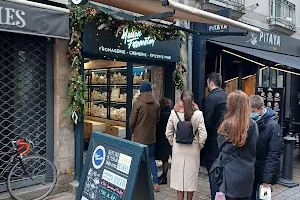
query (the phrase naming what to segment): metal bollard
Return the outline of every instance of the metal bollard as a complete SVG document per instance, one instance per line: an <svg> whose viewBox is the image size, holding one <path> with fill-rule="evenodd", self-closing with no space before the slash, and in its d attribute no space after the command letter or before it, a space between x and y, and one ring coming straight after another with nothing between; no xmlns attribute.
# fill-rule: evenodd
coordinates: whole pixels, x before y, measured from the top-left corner
<svg viewBox="0 0 300 200"><path fill-rule="evenodd" d="M291 188L294 187L299 186L299 183L296 183L293 179L293 154L294 146L296 139L295 137L289 135L285 137L284 138L284 150L283 161L281 178L279 179L278 184Z"/></svg>

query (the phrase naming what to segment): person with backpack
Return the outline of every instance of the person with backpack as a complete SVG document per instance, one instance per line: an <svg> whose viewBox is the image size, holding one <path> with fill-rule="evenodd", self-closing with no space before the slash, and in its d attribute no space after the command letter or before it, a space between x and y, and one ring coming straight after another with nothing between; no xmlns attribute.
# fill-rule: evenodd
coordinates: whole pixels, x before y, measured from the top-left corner
<svg viewBox="0 0 300 200"><path fill-rule="evenodd" d="M280 164L281 146L282 140L281 129L276 116L275 112L271 109L264 106L264 101L262 97L258 95L251 95L250 98L251 114L251 118L257 123L259 131L259 136L257 144L257 149L259 149L256 156L255 171L255 179L253 187L253 191L251 196L248 200L255 200L259 199L259 188L263 187L263 188L271 190L271 185L276 184L280 176Z"/></svg>
<svg viewBox="0 0 300 200"><path fill-rule="evenodd" d="M217 140L218 134L217 132L218 128L222 122L226 111L226 107L227 95L221 87L222 81L222 77L219 73L215 73L215 72L208 75L207 82L207 86L210 93L204 100L203 111L205 122L206 129L208 134L207 140L201 154L204 158L205 165L208 172L209 172L213 163L218 157L220 152L218 148ZM211 196L211 200L214 200L215 195L219 188L209 179L210 184Z"/></svg>
<svg viewBox="0 0 300 200"><path fill-rule="evenodd" d="M180 101L177 103L172 111L167 124L166 131L166 136L173 147L172 152L171 174L170 187L177 190L177 194L178 200L184 200L184 193L187 192L187 199L192 200L193 194L197 189L198 185L198 178L200 163L200 152L203 147L207 137L206 127L205 129L203 114L194 102L193 92L187 90L182 92Z"/></svg>
<svg viewBox="0 0 300 200"><path fill-rule="evenodd" d="M230 94L227 101L227 112L221 125L218 130L219 135L217 139L218 145L220 152L219 156L213 164L209 174L211 179L218 187L220 192L216 196L220 195L220 193L228 200L248 200L252 193L255 169L256 149L256 144L258 136L258 128L255 122L250 117L250 104L248 95L241 91L237 91Z"/></svg>

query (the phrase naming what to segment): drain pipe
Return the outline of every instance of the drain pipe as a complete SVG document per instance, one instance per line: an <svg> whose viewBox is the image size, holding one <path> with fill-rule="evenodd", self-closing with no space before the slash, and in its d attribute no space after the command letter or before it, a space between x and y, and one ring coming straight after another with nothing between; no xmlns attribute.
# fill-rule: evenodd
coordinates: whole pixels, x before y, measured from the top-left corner
<svg viewBox="0 0 300 200"><path fill-rule="evenodd" d="M188 75L187 86L189 90L192 90L192 55L193 51L192 53L193 45L193 35L190 33L188 33L188 60L187 64L188 62L188 67L187 72L188 70ZM189 29L192 29L192 22L188 22L188 25Z"/></svg>

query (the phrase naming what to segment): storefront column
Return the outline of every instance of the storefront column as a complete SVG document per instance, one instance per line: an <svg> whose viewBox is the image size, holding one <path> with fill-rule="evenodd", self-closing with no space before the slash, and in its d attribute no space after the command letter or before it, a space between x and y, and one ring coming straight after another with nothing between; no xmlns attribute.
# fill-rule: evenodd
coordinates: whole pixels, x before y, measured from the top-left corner
<svg viewBox="0 0 300 200"><path fill-rule="evenodd" d="M129 76L129 74L133 74L133 64L132 62L128 62L127 65L127 86L128 84L127 88L128 92L127 93L126 110L126 138L127 140L131 140L132 139L132 135L131 133L129 119L130 119L130 115L132 107L133 91L132 84L133 86L133 81L132 76Z"/></svg>
<svg viewBox="0 0 300 200"><path fill-rule="evenodd" d="M194 34L193 39L193 58L192 62L193 66L193 72L192 70L193 75L192 80L192 90L194 94L195 102L199 105L200 109L204 109L202 107L202 101L205 96L206 79L205 74L205 69L206 49L206 36L203 36ZM207 24L196 23L192 23L192 29L201 32L206 32L207 28Z"/></svg>
<svg viewBox="0 0 300 200"><path fill-rule="evenodd" d="M68 85L68 78L71 71L70 65L66 57L66 55L68 48L68 40L55 39L54 46L54 161L57 168L58 174L57 192L68 191L69 183L74 180L74 151L75 153L74 144L74 129L70 117L66 112L68 105L67 89Z"/></svg>

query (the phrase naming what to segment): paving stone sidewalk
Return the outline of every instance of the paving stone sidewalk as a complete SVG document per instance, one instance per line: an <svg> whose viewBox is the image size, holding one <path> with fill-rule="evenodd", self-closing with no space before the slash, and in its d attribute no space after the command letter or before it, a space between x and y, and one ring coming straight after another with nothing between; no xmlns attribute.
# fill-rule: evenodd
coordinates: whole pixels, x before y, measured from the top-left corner
<svg viewBox="0 0 300 200"><path fill-rule="evenodd" d="M300 186L293 188L288 188L278 185L274 185L276 186L273 186L272 200L300 200ZM198 185L199 185L198 190L194 195L194 199L197 200L210 200L210 193L207 173L205 168L201 168L200 171ZM162 186L161 187L161 191L157 193L155 193L155 200L176 200L176 191L175 191L169 187L169 182L168 185ZM63 193L47 198L47 200L75 200L75 196L68 193ZM294 180L300 183L300 160L297 156L294 159Z"/></svg>
<svg viewBox="0 0 300 200"><path fill-rule="evenodd" d="M273 188L272 196L272 200L300 200L300 186L292 188L287 188L280 185L274 185ZM210 193L209 186L208 177L206 169L201 167L200 172L198 184L198 190L194 195L194 199L197 200L210 200ZM155 194L155 200L176 200L176 191L175 191L169 187L169 182L168 185L162 186L161 185L161 190L160 192ZM300 160L297 155L294 158L294 180L299 183L300 183Z"/></svg>

